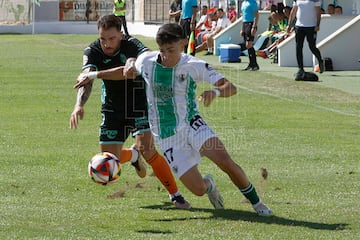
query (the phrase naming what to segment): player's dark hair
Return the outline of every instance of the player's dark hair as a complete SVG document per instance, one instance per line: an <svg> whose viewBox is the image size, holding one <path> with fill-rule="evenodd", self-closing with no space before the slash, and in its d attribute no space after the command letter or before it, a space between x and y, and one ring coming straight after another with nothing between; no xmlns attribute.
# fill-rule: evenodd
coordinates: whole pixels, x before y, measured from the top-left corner
<svg viewBox="0 0 360 240"><path fill-rule="evenodd" d="M182 27L179 24L175 23L169 23L162 25L158 30L158 31L156 35L156 41L158 45L160 45L172 43L184 38L183 35L184 35Z"/></svg>
<svg viewBox="0 0 360 240"><path fill-rule="evenodd" d="M121 21L118 17L113 14L109 14L111 15L105 15L100 18L97 23L98 29L98 30L101 28L105 30L107 30L114 27L115 28L119 31L121 31Z"/></svg>

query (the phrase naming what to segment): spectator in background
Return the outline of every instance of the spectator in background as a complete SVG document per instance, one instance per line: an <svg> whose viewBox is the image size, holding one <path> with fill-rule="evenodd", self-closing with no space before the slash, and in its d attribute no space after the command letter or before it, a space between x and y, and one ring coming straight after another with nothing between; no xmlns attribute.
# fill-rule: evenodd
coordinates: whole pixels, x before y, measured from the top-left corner
<svg viewBox="0 0 360 240"><path fill-rule="evenodd" d="M335 14L335 5L333 4L329 4L327 8L327 13L333 15L331 14Z"/></svg>
<svg viewBox="0 0 360 240"><path fill-rule="evenodd" d="M207 49L207 39L210 34L215 30L217 23L218 18L217 11L215 7L211 7L207 12L207 21L205 30L199 33L196 39L197 39L197 41L196 52L200 52Z"/></svg>
<svg viewBox="0 0 360 240"><path fill-rule="evenodd" d="M204 31L208 28L211 28L211 23L209 23L207 12L208 12L208 7L205 5L203 5L200 14L200 18L196 25L196 36L200 31Z"/></svg>
<svg viewBox="0 0 360 240"><path fill-rule="evenodd" d="M228 13L228 17L231 23L232 23L237 19L236 4L234 0L232 0L230 3Z"/></svg>
<svg viewBox="0 0 360 240"><path fill-rule="evenodd" d="M215 36L222 31L222 30L231 25L231 23L229 19L222 8L219 8L217 11L218 20L217 20L215 29L210 33L208 35L206 40L206 44L208 49L207 53L204 55L213 55L214 37Z"/></svg>
<svg viewBox="0 0 360 240"><path fill-rule="evenodd" d="M270 10L270 12L274 4L274 6L277 6L278 1L276 0L266 0L266 8L265 6L264 10Z"/></svg>
<svg viewBox="0 0 360 240"><path fill-rule="evenodd" d="M342 7L339 5L338 4L335 8L334 14L337 15L342 15Z"/></svg>
<svg viewBox="0 0 360 240"><path fill-rule="evenodd" d="M277 5L273 4L271 4L270 7L270 9L269 9L271 13L276 12L277 12Z"/></svg>
<svg viewBox="0 0 360 240"><path fill-rule="evenodd" d="M169 13L169 18L172 19L173 17L176 23L179 23L180 18L181 14L181 9L182 1L180 0L174 0L170 6Z"/></svg>
<svg viewBox="0 0 360 240"><path fill-rule="evenodd" d="M262 50L258 50L257 53L257 55L263 58L270 58L275 57L277 53L276 51L279 44L289 36L291 35L294 30L295 21L292 21L292 23L288 23L290 27L289 26L290 30L288 31L282 31L283 34L278 34L278 38L269 46L266 48ZM277 20L272 18L276 16L274 15L269 17L273 23ZM285 10L284 12L287 19L289 16ZM277 34L272 34L275 35Z"/></svg>
<svg viewBox="0 0 360 240"><path fill-rule="evenodd" d="M285 6L284 9L284 13L287 19L289 18L291 10L291 7L289 6Z"/></svg>

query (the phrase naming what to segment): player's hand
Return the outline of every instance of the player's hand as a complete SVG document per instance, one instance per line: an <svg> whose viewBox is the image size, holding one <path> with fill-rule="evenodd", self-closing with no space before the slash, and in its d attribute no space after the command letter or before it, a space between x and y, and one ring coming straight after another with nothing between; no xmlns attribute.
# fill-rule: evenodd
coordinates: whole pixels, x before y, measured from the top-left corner
<svg viewBox="0 0 360 240"><path fill-rule="evenodd" d="M88 73L80 73L78 77L77 76L77 81L75 85L74 84L73 88L79 88L83 86L87 83L90 82L90 78L88 78Z"/></svg>
<svg viewBox="0 0 360 240"><path fill-rule="evenodd" d="M70 129L76 129L78 125L79 121L79 117L82 120L84 116L84 107L82 106L76 105L74 108L73 112L71 113L70 120Z"/></svg>
<svg viewBox="0 0 360 240"><path fill-rule="evenodd" d="M198 101L203 102L204 106L207 107L209 106L216 97L216 93L214 91L210 90L206 91L205 91L198 97Z"/></svg>
<svg viewBox="0 0 360 240"><path fill-rule="evenodd" d="M73 88L79 88L85 85L96 78L97 76L97 72L89 72L87 73L80 73L78 77L77 76L77 81L75 85L74 84Z"/></svg>
<svg viewBox="0 0 360 240"><path fill-rule="evenodd" d="M129 76L130 77L134 78L132 77L136 76L136 71L135 64L136 58L128 58L126 62L124 67L123 74L126 80Z"/></svg>

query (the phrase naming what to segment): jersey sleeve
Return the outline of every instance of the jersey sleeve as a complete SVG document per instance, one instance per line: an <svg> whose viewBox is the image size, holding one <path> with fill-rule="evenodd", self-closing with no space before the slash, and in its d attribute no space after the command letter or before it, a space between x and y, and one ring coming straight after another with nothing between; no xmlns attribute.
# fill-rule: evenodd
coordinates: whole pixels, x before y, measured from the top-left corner
<svg viewBox="0 0 360 240"><path fill-rule="evenodd" d="M189 62L189 63L193 70L193 79L196 81L202 81L207 82L213 85L214 84L221 79L225 77L224 76L215 70L211 65L204 61L199 59L193 58L195 59Z"/></svg>
<svg viewBox="0 0 360 240"><path fill-rule="evenodd" d="M145 57L146 53L143 54L140 55L140 57L139 55L135 62L135 68L138 73L142 75L143 71L143 64Z"/></svg>
<svg viewBox="0 0 360 240"><path fill-rule="evenodd" d="M85 48L83 56L83 61L82 70L89 68L92 70L96 71L98 70L98 66L97 62L100 58L96 51L94 51L90 46L86 48Z"/></svg>
<svg viewBox="0 0 360 240"><path fill-rule="evenodd" d="M126 52L129 53L130 56L127 57L132 57L136 58L143 53L150 50L146 47L141 41L136 38L132 37L129 37L127 43L128 41L128 46L125 47L127 47Z"/></svg>
<svg viewBox="0 0 360 240"><path fill-rule="evenodd" d="M156 53L154 52L147 51L138 56L137 60L136 58L135 67L136 71L143 77L145 81L148 81L149 79L149 74L146 74L147 69L148 69L153 65L151 61L151 57L152 59Z"/></svg>

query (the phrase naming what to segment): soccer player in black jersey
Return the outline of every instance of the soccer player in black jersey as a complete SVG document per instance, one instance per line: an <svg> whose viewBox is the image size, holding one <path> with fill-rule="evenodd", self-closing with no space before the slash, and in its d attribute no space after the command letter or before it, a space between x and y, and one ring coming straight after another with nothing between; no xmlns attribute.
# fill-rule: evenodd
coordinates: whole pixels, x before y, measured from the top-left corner
<svg viewBox="0 0 360 240"><path fill-rule="evenodd" d="M102 85L101 107L102 121L100 127L100 150L103 152L110 152L114 154L119 158L121 163L130 161L135 168L140 177L145 177L146 173L146 168L138 154L138 150L151 166L155 174L160 181L169 193L170 199L177 208L190 208L190 204L185 200L179 191L171 171L163 156L156 151L148 122L145 88L144 80L140 77L135 77L129 76L126 81L109 81L103 78ZM133 65L133 61L142 53L149 50L144 44L137 39L130 36L124 35L121 31L121 22L115 15L107 15L102 17L98 21L98 26L99 38L89 45L84 51L82 72L79 77L84 73L97 74L97 71L109 69L116 67ZM73 112L70 117L70 128L77 128L80 119L84 118L84 106L90 95L92 88L93 81L78 89L76 101ZM123 145L130 134L135 137L136 145L129 149L123 148Z"/></svg>

